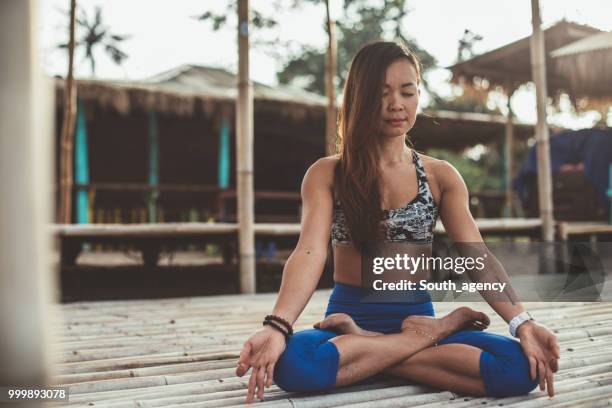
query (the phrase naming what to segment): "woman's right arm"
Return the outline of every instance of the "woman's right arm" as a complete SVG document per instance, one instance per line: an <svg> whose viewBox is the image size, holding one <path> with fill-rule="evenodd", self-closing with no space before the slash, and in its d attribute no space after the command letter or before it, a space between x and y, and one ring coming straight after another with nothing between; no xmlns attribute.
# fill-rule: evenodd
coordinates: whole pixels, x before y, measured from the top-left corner
<svg viewBox="0 0 612 408"><path fill-rule="evenodd" d="M280 290L272 313L285 319L292 325L298 318L314 291L324 269L331 227L333 206L333 176L336 160L332 158L323 158L314 163L305 174L301 187L302 205L301 231L297 245L285 264ZM269 326L265 326L256 332L245 342L240 354L236 374L241 377L252 367L251 375L248 382L247 403L251 402L256 393L259 399L263 398L264 387L269 387L272 383L274 366L285 348L285 340L283 334Z"/></svg>
<svg viewBox="0 0 612 408"><path fill-rule="evenodd" d="M284 268L278 297L272 311L273 314L283 317L292 324L296 321L314 292L324 269L328 248L332 220L333 202L332 190L333 186L333 174L336 161L334 158L323 158L314 163L305 174L301 188L302 204L301 233L296 247L287 260Z"/></svg>

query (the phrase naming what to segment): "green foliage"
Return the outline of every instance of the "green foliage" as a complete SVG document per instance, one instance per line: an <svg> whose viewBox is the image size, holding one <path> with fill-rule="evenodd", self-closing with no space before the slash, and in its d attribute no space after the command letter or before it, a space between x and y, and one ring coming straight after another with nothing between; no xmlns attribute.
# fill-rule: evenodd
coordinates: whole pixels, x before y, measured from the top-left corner
<svg viewBox="0 0 612 408"><path fill-rule="evenodd" d="M445 160L452 164L462 176L470 192L476 192L484 190L490 190L501 191L503 187L503 181L502 177L503 171L501 158L494 144L490 147L483 147L486 151L477 158L471 158L464 152L458 152L442 149L428 149L427 154L437 159Z"/></svg>
<svg viewBox="0 0 612 408"><path fill-rule="evenodd" d="M336 22L337 28L337 75L339 79L336 92L343 87L351 60L361 47L369 42L382 39L391 40L402 40L416 53L421 60L424 71L436 65L435 58L404 33L401 22L408 13L407 5L405 0L385 0L377 8L371 0L344 0L344 15ZM325 66L326 48L320 49L315 49L311 47L302 47L300 51L289 57L281 70L277 75L279 82L286 84L298 84L307 90L321 94L325 94ZM313 3L323 3L319 0L309 0ZM326 25L322 22L323 29L326 30Z"/></svg>
<svg viewBox="0 0 612 408"><path fill-rule="evenodd" d="M486 102L476 98L468 96L458 96L460 97L446 98L438 98L440 97L433 98L428 107L428 108L438 110L447 110L459 112L470 112L494 114L500 115L502 114L498 107L491 109L487 106Z"/></svg>
<svg viewBox="0 0 612 408"><path fill-rule="evenodd" d="M404 33L401 22L408 13L406 0L343 0L344 16L336 22L337 30L337 42L338 92L343 86L350 61L362 46L372 41L381 39L394 40L402 40L417 54L426 70L436 65L434 57L423 49ZM277 39L273 41L264 41L256 36L252 41L255 48L259 48L281 60L284 67L276 74L280 83L296 85L307 90L325 95L325 74L326 46L320 49L298 44L298 50L290 54L290 45ZM228 1L225 12L221 14L207 11L193 18L210 23L213 30L218 30L228 25L235 26L236 1ZM251 6L253 33L278 27L278 21L272 17L265 16ZM290 4L285 2L275 1L275 8L280 11L287 8L296 10L307 4L325 6L326 0L295 0ZM321 20L321 30L327 30L326 22Z"/></svg>
<svg viewBox="0 0 612 408"><path fill-rule="evenodd" d="M128 56L125 52L120 49L120 43L128 39L128 35L117 35L111 33L109 27L103 24L102 13L101 7L96 6L92 20L83 9L77 9L78 15L76 19L77 25L82 34L75 42L75 50L79 48L84 48L85 55L84 59L89 59L92 76L95 76L95 71L96 63L94 55L94 49L102 45L105 51L116 64L120 65ZM68 43L63 43L58 45L59 48L68 49Z"/></svg>

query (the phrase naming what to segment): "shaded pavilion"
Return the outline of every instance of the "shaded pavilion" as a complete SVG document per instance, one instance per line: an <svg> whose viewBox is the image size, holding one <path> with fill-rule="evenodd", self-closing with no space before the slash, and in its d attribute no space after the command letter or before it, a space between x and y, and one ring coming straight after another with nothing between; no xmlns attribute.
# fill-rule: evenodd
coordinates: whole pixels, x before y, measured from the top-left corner
<svg viewBox="0 0 612 408"><path fill-rule="evenodd" d="M608 67L612 66L612 32L600 32L554 50L550 54L555 62L555 66L559 74L565 77L567 83L564 89L573 101L576 101L579 109L594 109L599 111L601 116L600 124L606 124L609 109L612 104L612 70Z"/></svg>
<svg viewBox="0 0 612 408"><path fill-rule="evenodd" d="M75 139L75 213L72 219L79 223L108 222L198 221L223 216L226 203L231 203L235 197L235 122L236 76L222 69L191 65L184 65L142 81L102 80L77 80L78 103ZM315 159L324 155L325 97L284 86L273 87L254 82L255 162L255 186L264 201L269 201L268 192L279 201L287 200L282 193L299 191L299 181L307 168ZM61 124L63 80L56 78L56 124Z"/></svg>
<svg viewBox="0 0 612 408"><path fill-rule="evenodd" d="M514 136L513 115L510 103L512 95L519 86L532 80L532 73L530 43L531 35L506 45L449 67L452 73L452 81L465 87L484 87L483 80L486 80L487 90L500 89L506 94L508 111L504 143L506 199L507 214L512 215L512 190L510 181L513 173L514 164L512 158ZM563 20L542 31L546 50L554 50L602 31L592 27ZM546 74L547 92L554 100L558 102L560 95L567 92L568 84L566 77L561 74L557 61L547 52L546 57Z"/></svg>
<svg viewBox="0 0 612 408"><path fill-rule="evenodd" d="M77 80L78 102L75 142L75 201L73 220L78 223L129 223L183 221L232 221L236 219L235 140L235 75L221 69L191 65L183 65L142 81L106 80ZM325 97L285 86L272 87L254 82L255 135L254 162L256 210L257 222L299 222L300 183L308 166L325 154ZM479 143L499 143L503 138L505 118L497 115L443 111L424 111L418 118L409 136L418 151L437 148L459 151ZM56 121L58 136L63 106L63 80L56 78ZM515 129L517 139L525 140L533 135L533 125L516 124ZM59 155L59 136L56 143L56 154Z"/></svg>

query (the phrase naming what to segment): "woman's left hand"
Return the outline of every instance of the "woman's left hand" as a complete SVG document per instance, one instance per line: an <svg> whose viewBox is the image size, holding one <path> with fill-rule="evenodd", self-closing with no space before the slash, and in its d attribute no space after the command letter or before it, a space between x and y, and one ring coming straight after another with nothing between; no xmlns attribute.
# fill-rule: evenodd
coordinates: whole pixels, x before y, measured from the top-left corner
<svg viewBox="0 0 612 408"><path fill-rule="evenodd" d="M540 390L544 391L546 387L550 397L554 396L553 373L558 372L558 360L560 357L560 349L557 342L556 336L546 327L534 321L529 321L520 325L517 332L521 344L530 364L530 376L533 381L539 374Z"/></svg>

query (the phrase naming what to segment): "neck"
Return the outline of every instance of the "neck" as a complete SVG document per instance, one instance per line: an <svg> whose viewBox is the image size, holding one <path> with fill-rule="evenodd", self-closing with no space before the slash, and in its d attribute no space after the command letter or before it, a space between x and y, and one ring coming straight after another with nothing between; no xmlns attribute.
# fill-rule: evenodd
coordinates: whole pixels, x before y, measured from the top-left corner
<svg viewBox="0 0 612 408"><path fill-rule="evenodd" d="M391 167L402 164L406 161L410 159L410 149L406 146L404 137L394 137L384 141L378 146L379 164L382 167Z"/></svg>

